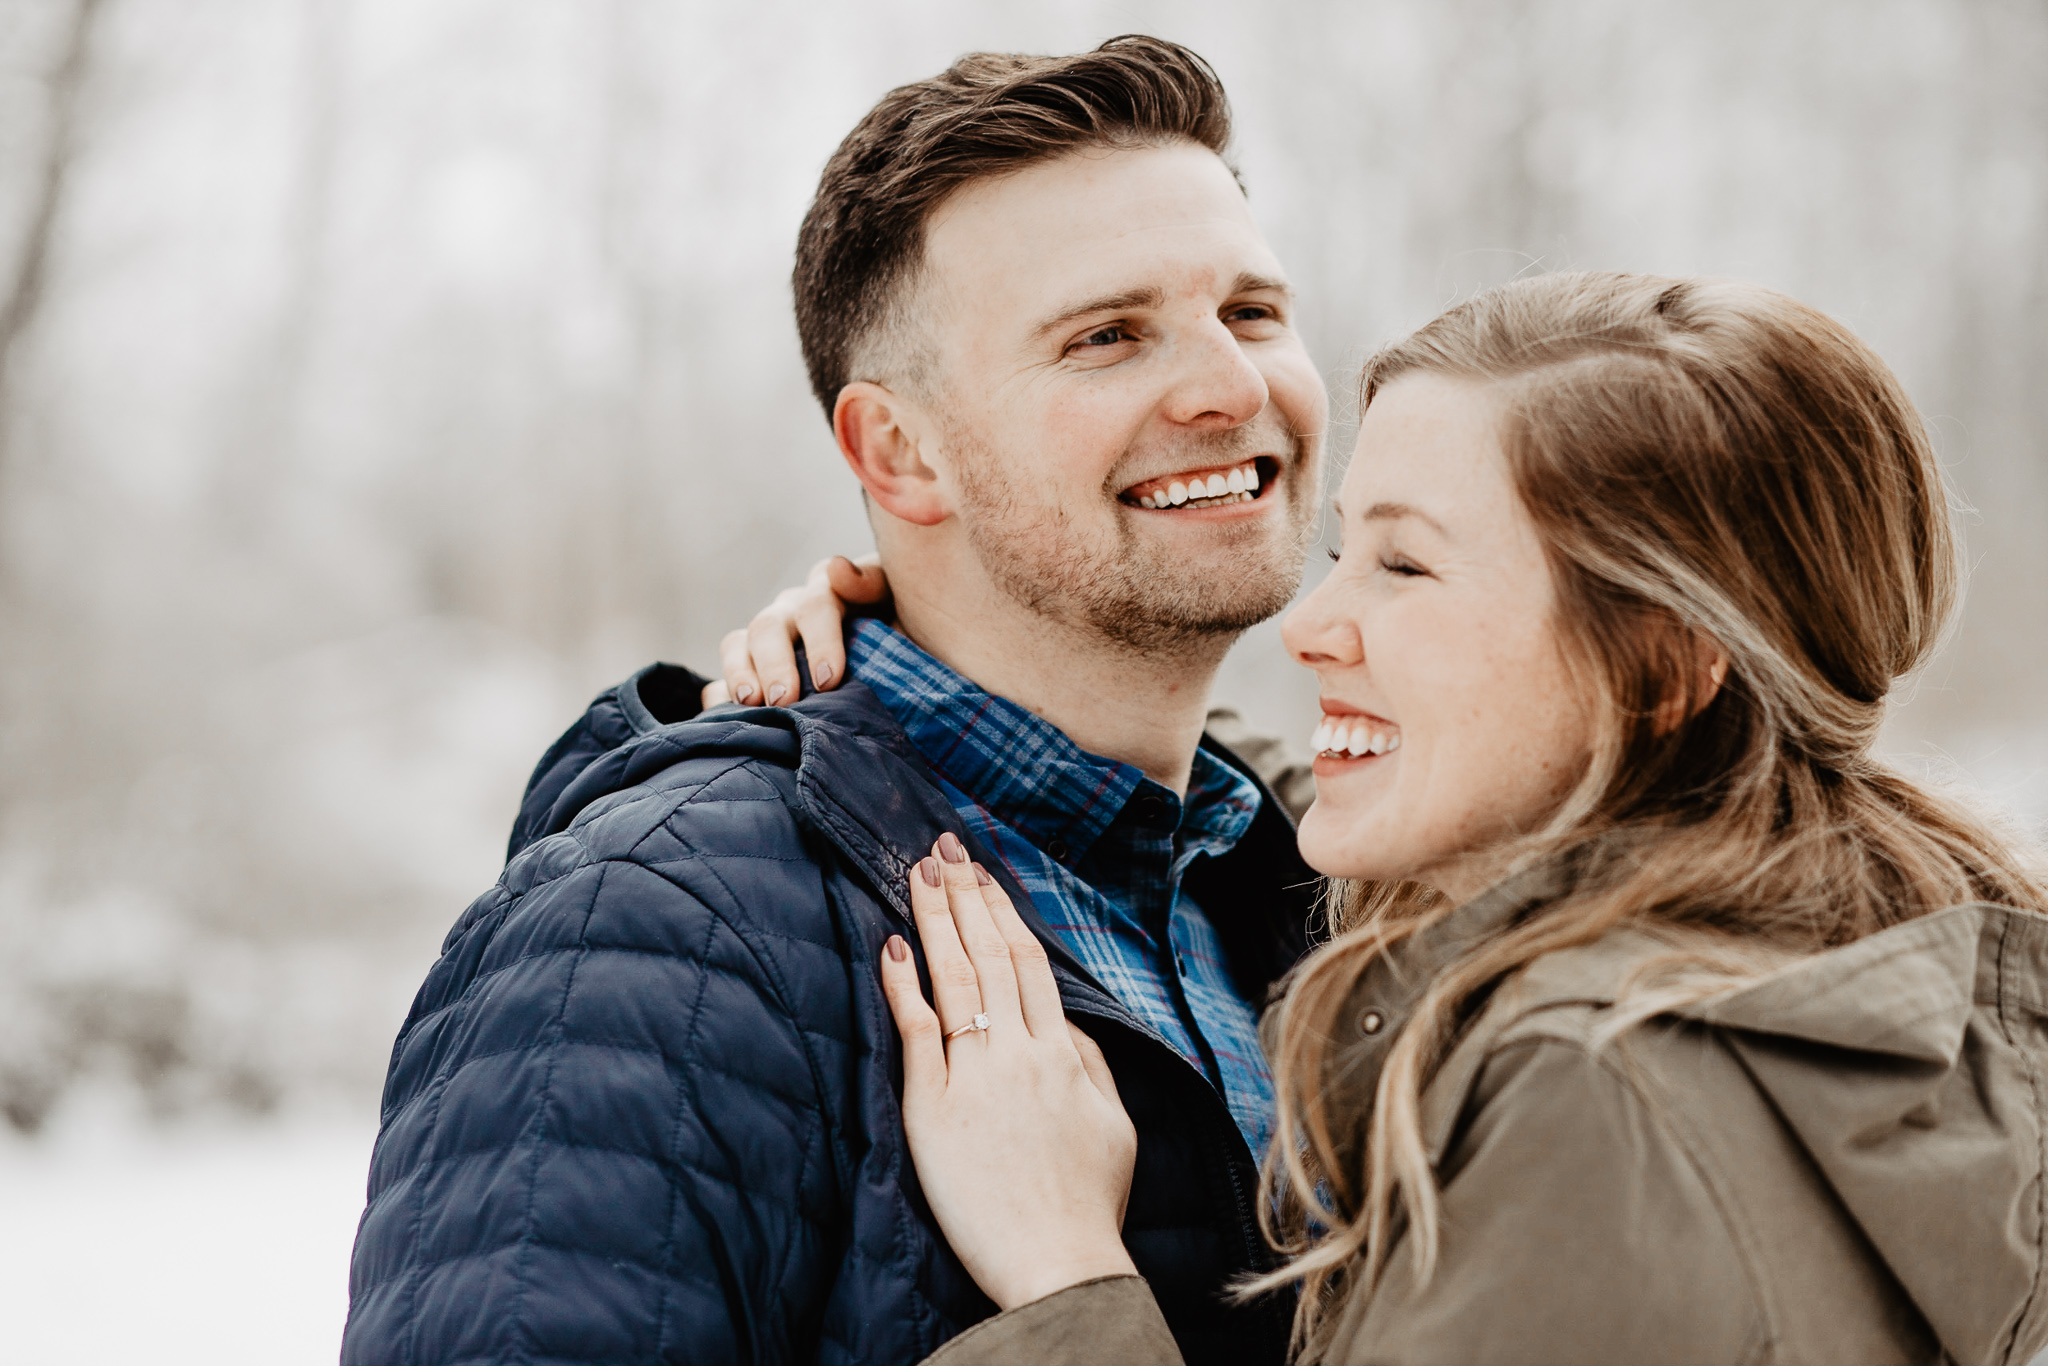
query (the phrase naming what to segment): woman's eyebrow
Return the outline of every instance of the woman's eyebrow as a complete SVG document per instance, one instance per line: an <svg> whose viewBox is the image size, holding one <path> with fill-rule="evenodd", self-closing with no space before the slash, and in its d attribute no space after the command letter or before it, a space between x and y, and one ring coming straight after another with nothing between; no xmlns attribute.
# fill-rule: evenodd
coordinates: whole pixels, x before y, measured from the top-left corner
<svg viewBox="0 0 2048 1366"><path fill-rule="evenodd" d="M1388 501L1380 501L1368 507L1361 518L1366 522L1411 518L1421 521L1439 534L1449 539L1449 533L1440 522L1428 514L1410 504ZM1343 508L1339 499L1333 496L1331 505L1340 521L1343 517Z"/></svg>

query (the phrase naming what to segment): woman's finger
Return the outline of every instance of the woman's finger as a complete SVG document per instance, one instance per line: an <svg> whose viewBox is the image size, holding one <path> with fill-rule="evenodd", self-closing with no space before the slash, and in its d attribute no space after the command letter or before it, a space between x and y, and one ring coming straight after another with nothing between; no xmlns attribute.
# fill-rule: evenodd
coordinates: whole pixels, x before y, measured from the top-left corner
<svg viewBox="0 0 2048 1366"><path fill-rule="evenodd" d="M801 590L788 590L776 598L769 608L756 615L746 630L746 646L763 690L764 705L776 706L795 701L801 693L792 637L793 596L801 596Z"/></svg>
<svg viewBox="0 0 2048 1366"><path fill-rule="evenodd" d="M840 599L849 604L870 605L883 601L889 594L888 580L880 565L879 556L871 553L857 561L837 555L824 562L826 584Z"/></svg>
<svg viewBox="0 0 2048 1366"><path fill-rule="evenodd" d="M943 1091L947 1077L946 1059L939 1018L923 997L913 957L904 938L892 934L884 948L879 969L886 1000L903 1041L906 1104L914 1093Z"/></svg>
<svg viewBox="0 0 2048 1366"><path fill-rule="evenodd" d="M700 710L706 710L726 703L732 700L729 686L721 679L706 684L700 691Z"/></svg>
<svg viewBox="0 0 2048 1366"><path fill-rule="evenodd" d="M1121 1105L1113 1075L1098 1044L1076 1025L1068 1022L1066 1026L1070 1039L1079 1055L1089 1079L1107 1099Z"/></svg>
<svg viewBox="0 0 2048 1366"><path fill-rule="evenodd" d="M911 909L924 949L933 989L933 1000L942 1028L949 1032L968 1024L983 1008L979 974L962 943L949 906L939 859L928 856L912 868L909 879Z"/></svg>
<svg viewBox="0 0 2048 1366"><path fill-rule="evenodd" d="M797 610L796 627L802 639L813 685L819 691L827 690L839 683L845 674L844 621L843 605L822 585L817 593L807 595Z"/></svg>
<svg viewBox="0 0 2048 1366"><path fill-rule="evenodd" d="M1065 1023L1064 1008L1044 944L1027 928L1001 885L977 864L974 869L982 881L981 892L997 931L1007 943L1014 968L1025 1026L1035 1038L1055 1038Z"/></svg>
<svg viewBox="0 0 2048 1366"><path fill-rule="evenodd" d="M1025 1030L1015 971L1008 944L995 926L982 895L982 885L961 841L949 831L941 835L933 849L942 862L943 879L950 911L967 954L977 971L982 1007L994 1027L1008 1031Z"/></svg>
<svg viewBox="0 0 2048 1366"><path fill-rule="evenodd" d="M732 700L744 705L754 705L761 696L759 680L753 668L748 648L748 639L746 630L733 630L722 637L719 648L721 675ZM706 706L710 705L707 688Z"/></svg>
<svg viewBox="0 0 2048 1366"><path fill-rule="evenodd" d="M1117 1112L1123 1115L1125 1126L1129 1125L1128 1115L1123 1110L1112 1073L1098 1044L1084 1032L1070 1022L1068 1026L1071 1042L1078 1053L1089 1081ZM1127 1173L1117 1211L1117 1222L1120 1228L1128 1211L1129 1182ZM1126 1132L1135 1158L1135 1130L1127 1127Z"/></svg>

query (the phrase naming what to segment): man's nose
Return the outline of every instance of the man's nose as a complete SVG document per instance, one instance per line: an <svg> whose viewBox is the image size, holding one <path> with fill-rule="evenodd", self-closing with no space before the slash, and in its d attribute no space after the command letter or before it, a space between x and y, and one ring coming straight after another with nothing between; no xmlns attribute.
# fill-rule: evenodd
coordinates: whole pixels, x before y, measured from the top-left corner
<svg viewBox="0 0 2048 1366"><path fill-rule="evenodd" d="M1236 335L1218 319L1207 325L1197 329L1178 350L1180 363L1165 405L1166 415L1174 422L1189 426L1226 429L1245 423L1265 409L1270 397L1264 374L1253 364Z"/></svg>

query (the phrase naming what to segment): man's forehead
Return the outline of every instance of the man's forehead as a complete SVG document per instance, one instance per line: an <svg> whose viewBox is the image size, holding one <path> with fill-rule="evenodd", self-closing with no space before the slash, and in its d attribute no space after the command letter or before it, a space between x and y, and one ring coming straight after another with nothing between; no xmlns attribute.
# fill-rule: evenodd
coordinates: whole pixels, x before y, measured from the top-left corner
<svg viewBox="0 0 2048 1366"><path fill-rule="evenodd" d="M1033 313L1029 326L1095 299L1123 299L1125 307L1143 307L1147 293L1163 296L1194 291L1231 292L1254 280L1285 289L1284 273L1253 222L1234 178L1222 160L1201 147L1180 145L1127 150L1090 149L1036 165L1011 175L965 187L935 214L927 230L926 267L959 290Z"/></svg>

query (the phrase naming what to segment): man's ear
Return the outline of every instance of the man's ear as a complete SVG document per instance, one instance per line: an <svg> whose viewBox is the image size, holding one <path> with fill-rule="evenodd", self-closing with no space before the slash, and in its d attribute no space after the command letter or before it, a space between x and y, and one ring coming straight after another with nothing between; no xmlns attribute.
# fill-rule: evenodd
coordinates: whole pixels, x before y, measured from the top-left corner
<svg viewBox="0 0 2048 1366"><path fill-rule="evenodd" d="M923 442L927 425L920 407L880 385L864 381L847 384L838 394L833 413L833 429L842 455L875 504L892 516L915 525L932 527L950 515L937 473L924 459Z"/></svg>

